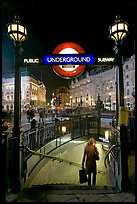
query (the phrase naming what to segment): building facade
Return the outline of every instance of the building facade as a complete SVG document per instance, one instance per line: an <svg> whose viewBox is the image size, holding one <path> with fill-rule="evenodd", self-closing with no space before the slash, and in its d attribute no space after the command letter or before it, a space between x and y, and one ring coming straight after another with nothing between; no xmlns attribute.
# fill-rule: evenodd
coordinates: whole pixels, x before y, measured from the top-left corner
<svg viewBox="0 0 137 204"><path fill-rule="evenodd" d="M91 69L80 76L72 80L70 86L69 85L70 97L70 102L71 106L75 107L80 106L87 107L89 106L94 107L96 103L98 96L99 95L105 109L108 110L116 110L116 71L117 67L116 66L104 67L99 67L91 68ZM132 110L135 106L135 54L128 59L125 62L123 66L124 90L125 102L125 106L129 106Z"/></svg>
<svg viewBox="0 0 137 204"><path fill-rule="evenodd" d="M123 72L124 78L124 90L125 102L125 106L126 106L130 107L131 111L135 106L135 55L132 56L126 60L123 67L124 73Z"/></svg>
<svg viewBox="0 0 137 204"><path fill-rule="evenodd" d="M46 104L46 88L42 81L41 81L34 76L30 73L29 73L27 69L25 69L21 71L21 111L31 106L31 107L35 108L43 106L47 105ZM2 106L3 110L14 110L14 82L15 76L14 78L14 73L10 73L5 75L2 77Z"/></svg>

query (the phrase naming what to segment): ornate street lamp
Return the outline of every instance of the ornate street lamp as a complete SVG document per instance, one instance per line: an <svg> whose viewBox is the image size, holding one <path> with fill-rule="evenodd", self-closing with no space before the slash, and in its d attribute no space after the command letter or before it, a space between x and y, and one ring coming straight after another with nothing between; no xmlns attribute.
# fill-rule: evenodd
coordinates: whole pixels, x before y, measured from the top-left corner
<svg viewBox="0 0 137 204"><path fill-rule="evenodd" d="M117 105L116 109L117 113L117 117L116 119L118 125L118 116L120 113L119 109L122 108L124 108L124 92L123 73L123 69L122 50L122 44L125 37L127 36L128 32L128 23L124 21L119 17L121 16L116 16L116 18L115 22L111 25L109 27L109 38L115 41L115 53L117 56L117 64L118 66L116 71L117 75L116 84L116 93ZM128 145L127 140L128 142L127 135L127 128L125 124L119 124L120 128L120 135L121 153L121 164L122 174L121 187L122 191L126 191L127 190L129 186L128 173Z"/></svg>
<svg viewBox="0 0 137 204"><path fill-rule="evenodd" d="M12 168L12 174L13 188L13 192L18 193L20 190L20 146L20 139L21 113L20 106L21 108L20 102L21 104L21 81L20 74L21 54L23 50L22 51L21 45L22 41L26 40L27 38L27 31L26 26L25 26L19 21L19 17L17 16L15 16L15 18L11 24L10 22L7 26L8 30L8 37L14 41L14 48L15 62L14 60L15 66L15 77L14 96L14 118L13 137L13 149Z"/></svg>
<svg viewBox="0 0 137 204"><path fill-rule="evenodd" d="M128 23L124 21L119 17L121 16L116 16L116 18L115 22L111 25L109 27L109 33L110 31L109 36L109 38L115 41L116 44L122 43L124 38L127 36L128 32Z"/></svg>
<svg viewBox="0 0 137 204"><path fill-rule="evenodd" d="M124 107L124 92L123 77L123 73L122 50L122 44L124 39L128 34L128 23L124 21L119 17L121 16L116 16L115 24L114 22L113 24L109 26L109 38L115 41L115 52L117 55L117 61L119 68L118 78L119 82L119 104L117 105Z"/></svg>
<svg viewBox="0 0 137 204"><path fill-rule="evenodd" d="M19 18L18 16L15 16L15 18L11 24L10 22L7 26L8 28L8 35L10 39L14 40L14 42L19 42L17 43L21 42L20 43L25 40L26 40L27 36L27 30L25 25L24 27L24 25L20 23Z"/></svg>

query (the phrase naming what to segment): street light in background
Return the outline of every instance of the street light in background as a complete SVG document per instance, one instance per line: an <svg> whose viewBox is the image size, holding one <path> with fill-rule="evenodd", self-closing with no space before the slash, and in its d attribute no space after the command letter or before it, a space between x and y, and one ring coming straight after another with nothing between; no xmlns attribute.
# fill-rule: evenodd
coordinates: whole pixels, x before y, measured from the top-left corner
<svg viewBox="0 0 137 204"><path fill-rule="evenodd" d="M70 107L72 107L72 96L70 96Z"/></svg>
<svg viewBox="0 0 137 204"><path fill-rule="evenodd" d="M109 38L115 41L115 53L117 57L117 66L118 64L117 71L117 78L116 85L117 83L116 90L116 99L118 100L116 104L117 104L116 110L117 112L117 116L116 120L118 125L118 116L120 116L120 108L124 108L124 90L123 73L123 69L122 50L122 44L125 37L127 36L128 32L128 23L122 20L120 16L116 16L116 18L115 22L111 25L109 27ZM128 173L128 153L127 132L127 128L125 124L119 124L120 126L120 135L121 153L121 162L122 174L121 187L122 191L126 191L127 190L129 186Z"/></svg>
<svg viewBox="0 0 137 204"><path fill-rule="evenodd" d="M98 139L100 137L101 133L101 111L102 101L100 100L100 96L98 92L98 97L96 101L96 105L97 117L97 131Z"/></svg>
<svg viewBox="0 0 137 204"><path fill-rule="evenodd" d="M110 108L110 112L111 110L111 93L109 93L109 98Z"/></svg>
<svg viewBox="0 0 137 204"><path fill-rule="evenodd" d="M15 74L14 93L14 118L13 137L13 148L12 167L12 172L13 188L13 192L17 193L18 192L20 191L20 185L21 187L20 180L20 143L21 115L21 81L20 72L21 58L21 54L23 51L21 45L22 41L26 40L27 36L27 31L26 26L20 23L18 15L17 17L16 15L12 23L10 23L7 25L8 31L8 37L13 40L14 44L14 52L15 60L14 58L15 68Z"/></svg>

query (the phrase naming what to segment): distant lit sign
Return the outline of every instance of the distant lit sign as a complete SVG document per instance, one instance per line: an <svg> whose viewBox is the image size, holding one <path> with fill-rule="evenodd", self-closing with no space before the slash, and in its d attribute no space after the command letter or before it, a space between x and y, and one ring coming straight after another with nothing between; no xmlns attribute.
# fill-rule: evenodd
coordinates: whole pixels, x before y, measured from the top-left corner
<svg viewBox="0 0 137 204"><path fill-rule="evenodd" d="M85 50L84 52L83 48L78 45L78 44L70 42L65 42L67 43L63 43L56 47L54 51L53 52L53 56L55 53L55 55L57 54L59 58L55 60L59 62L56 62L52 67L56 74L62 77L67 79L71 78L76 77L83 73L84 70L86 65L85 66L85 62L82 62L82 60L84 61L89 60L88 56L85 56ZM62 58L63 56L63 54L68 56ZM46 61L46 58L43 60ZM68 57L69 55L70 55L72 56ZM84 58L80 58L82 57L84 57ZM84 53L84 56L82 56L83 55ZM78 56L73 56L76 55ZM53 59L52 62L53 64ZM79 56L81 55L81 57Z"/></svg>
<svg viewBox="0 0 137 204"><path fill-rule="evenodd" d="M101 137L99 137L99 141L106 143L109 143L109 140L105 138Z"/></svg>

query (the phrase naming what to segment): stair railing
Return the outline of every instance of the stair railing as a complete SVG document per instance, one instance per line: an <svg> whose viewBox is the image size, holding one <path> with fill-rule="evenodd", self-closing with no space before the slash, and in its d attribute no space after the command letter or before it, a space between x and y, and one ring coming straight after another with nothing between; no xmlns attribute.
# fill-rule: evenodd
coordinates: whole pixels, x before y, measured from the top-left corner
<svg viewBox="0 0 137 204"><path fill-rule="evenodd" d="M105 157L104 162L105 167L107 168L107 166L106 162L109 156L109 154L111 154L114 160L118 163L118 161L114 155L112 151L114 151L112 150L118 147L121 147L120 144L115 144L117 145L112 145L110 149L108 151Z"/></svg>
<svg viewBox="0 0 137 204"><path fill-rule="evenodd" d="M52 159L54 160L52 161L57 160L61 163L62 162L69 163L70 165L74 165L82 168L82 165L78 163L71 161L70 161L66 159L61 158L49 155L34 151L35 150L32 150L29 148L25 146L20 146L20 148L24 148L30 152L34 155L39 155L43 157L46 157Z"/></svg>

